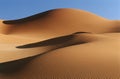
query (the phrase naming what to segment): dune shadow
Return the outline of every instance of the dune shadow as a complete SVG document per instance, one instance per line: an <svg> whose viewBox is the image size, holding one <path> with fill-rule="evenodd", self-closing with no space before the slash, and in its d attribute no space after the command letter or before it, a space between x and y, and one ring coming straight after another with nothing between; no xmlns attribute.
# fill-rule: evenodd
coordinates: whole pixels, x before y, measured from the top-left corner
<svg viewBox="0 0 120 79"><path fill-rule="evenodd" d="M49 16L50 12L54 10L50 10L40 13L30 16L24 18L13 20L7 20L3 21L3 23L8 24L19 24L32 21L35 20L42 18L44 18L48 16Z"/></svg>
<svg viewBox="0 0 120 79"><path fill-rule="evenodd" d="M23 69L34 57L29 57L27 58L21 59L19 60L11 61L3 63L0 63L0 74L9 74L17 72Z"/></svg>
<svg viewBox="0 0 120 79"><path fill-rule="evenodd" d="M79 43L78 42L76 43L71 40L74 40L74 37L77 37L74 35L79 34L88 33L90 32L75 32L75 33L68 35L57 37L50 39L38 42L27 44L15 47L20 49L29 48L40 47L45 46L49 46L62 44L62 46L61 47L57 47L59 48L68 46L77 44L80 44L87 43L80 40ZM73 42L73 43L72 44L72 42Z"/></svg>
<svg viewBox="0 0 120 79"><path fill-rule="evenodd" d="M17 48L20 49L18 48L22 49L27 48L31 48L45 46L57 45L57 46L49 50L46 50L46 51L36 55L29 57L28 57L21 59L7 62L1 63L0 64L0 73L11 73L18 72L18 71L23 69L23 67L24 67L32 60L37 57L48 53L52 51L57 49L66 47L79 44L83 44L87 42L82 41L76 42L70 41L73 40L75 36L73 35L77 34L86 33L88 32L77 32L69 35L58 37L51 39L50 39L40 42L29 44L15 47Z"/></svg>

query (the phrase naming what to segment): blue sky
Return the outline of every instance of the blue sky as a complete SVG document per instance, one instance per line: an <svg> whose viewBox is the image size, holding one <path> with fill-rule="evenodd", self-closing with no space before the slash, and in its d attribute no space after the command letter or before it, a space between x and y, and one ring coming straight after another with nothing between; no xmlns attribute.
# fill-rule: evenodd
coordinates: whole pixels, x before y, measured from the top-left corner
<svg viewBox="0 0 120 79"><path fill-rule="evenodd" d="M104 17L110 19L115 20L119 20L120 18L120 0L0 0L0 19L6 19L4 20L15 19L22 18L28 16L38 13L48 10L56 8L75 8L84 10L95 13L96 14Z"/></svg>

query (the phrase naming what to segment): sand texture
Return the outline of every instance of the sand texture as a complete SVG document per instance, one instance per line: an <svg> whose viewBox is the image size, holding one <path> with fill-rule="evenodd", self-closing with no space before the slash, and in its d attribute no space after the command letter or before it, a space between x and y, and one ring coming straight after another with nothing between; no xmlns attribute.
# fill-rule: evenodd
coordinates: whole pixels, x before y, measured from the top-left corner
<svg viewBox="0 0 120 79"><path fill-rule="evenodd" d="M65 8L63 9L55 9L51 10L24 18L16 20L0 20L0 79L120 79L120 44L120 21L118 20L109 20L89 12L77 9L69 9Z"/></svg>

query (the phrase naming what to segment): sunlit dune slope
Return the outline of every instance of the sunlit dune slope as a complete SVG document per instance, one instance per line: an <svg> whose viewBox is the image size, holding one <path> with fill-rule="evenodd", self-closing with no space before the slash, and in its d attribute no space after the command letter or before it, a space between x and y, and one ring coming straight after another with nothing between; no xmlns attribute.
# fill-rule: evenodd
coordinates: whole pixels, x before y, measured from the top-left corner
<svg viewBox="0 0 120 79"><path fill-rule="evenodd" d="M111 32L119 30L115 28L120 24L120 22L118 21L112 21L96 15L89 12L84 11L76 9L55 9L53 10L52 10L38 14L25 18L17 20L7 21L3 21L2 26L3 31L0 31L3 33L17 35L25 36L26 37L30 37L30 36L39 38L40 36L40 39L45 39L62 35L69 34L75 32L81 31L88 32L100 33L107 32ZM5 27L4 26L4 25L7 26ZM3 24L4 22L5 24Z"/></svg>
<svg viewBox="0 0 120 79"><path fill-rule="evenodd" d="M106 79L106 77L108 77L112 79L120 79L116 76L119 72L120 66L119 60L120 50L120 21L118 20L109 20L105 18L99 16L92 13L77 9L69 9L66 8L62 9L57 9L51 10L41 13L28 17L16 20L0 20L0 79L75 79L84 77L79 75L81 72L85 72L85 77L95 79L99 78L100 79ZM18 64L26 64L28 65L23 65L22 68L17 70L17 66L22 66ZM30 57L34 59L30 60L29 59ZM112 72L112 75L109 73L108 72ZM98 77L96 78L95 78L95 74ZM16 69L16 72L12 71ZM86 76L87 73L90 76Z"/></svg>

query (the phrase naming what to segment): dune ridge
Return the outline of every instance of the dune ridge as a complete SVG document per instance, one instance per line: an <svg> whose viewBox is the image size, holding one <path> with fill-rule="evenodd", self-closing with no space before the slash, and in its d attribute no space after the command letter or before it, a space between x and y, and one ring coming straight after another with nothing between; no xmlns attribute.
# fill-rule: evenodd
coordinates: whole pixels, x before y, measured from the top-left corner
<svg viewBox="0 0 120 79"><path fill-rule="evenodd" d="M119 35L120 21L118 20L109 20L89 12L77 9L74 9L65 8L61 9L54 9L28 17L16 20L0 20L0 54L0 78L3 79L52 79L56 78L57 79L62 78L60 79L76 78L84 78L82 73L82 77L81 77L79 73L82 72L96 72L88 77L86 75L86 78L90 78L96 79L94 75L98 72L102 73L102 76L101 76L98 74L97 78L103 78L119 79L119 72L120 64L119 62L120 42L119 38L120 34ZM106 75L103 74L106 72L110 72L112 74L106 73ZM104 77L101 77L104 75ZM15 71L18 70L20 71Z"/></svg>
<svg viewBox="0 0 120 79"><path fill-rule="evenodd" d="M8 33L12 34L16 35L14 34L25 36L30 36L39 37L43 35L48 35L50 35L46 33L48 32L50 33L52 37L50 37L51 39L54 35L58 36L68 34L70 34L72 30L72 33L81 31L84 32L84 31L87 32L93 32L98 33L107 32L111 32L116 26L117 25L119 24L119 21L112 21L98 16L89 12L81 11L83 10L73 9L54 9L56 10L51 10L46 12L31 16L24 19L24 18L19 20L3 21L4 24L11 24L13 25L13 29ZM69 28L69 30L65 29L64 29L63 25L64 26L67 28ZM33 32L35 33L35 35L31 34L31 32ZM18 22L20 21L20 23L16 23ZM38 35L38 34L42 34L42 35ZM32 31L31 30L29 29L32 29ZM35 19L32 19L33 18ZM47 28L49 29L46 29Z"/></svg>

